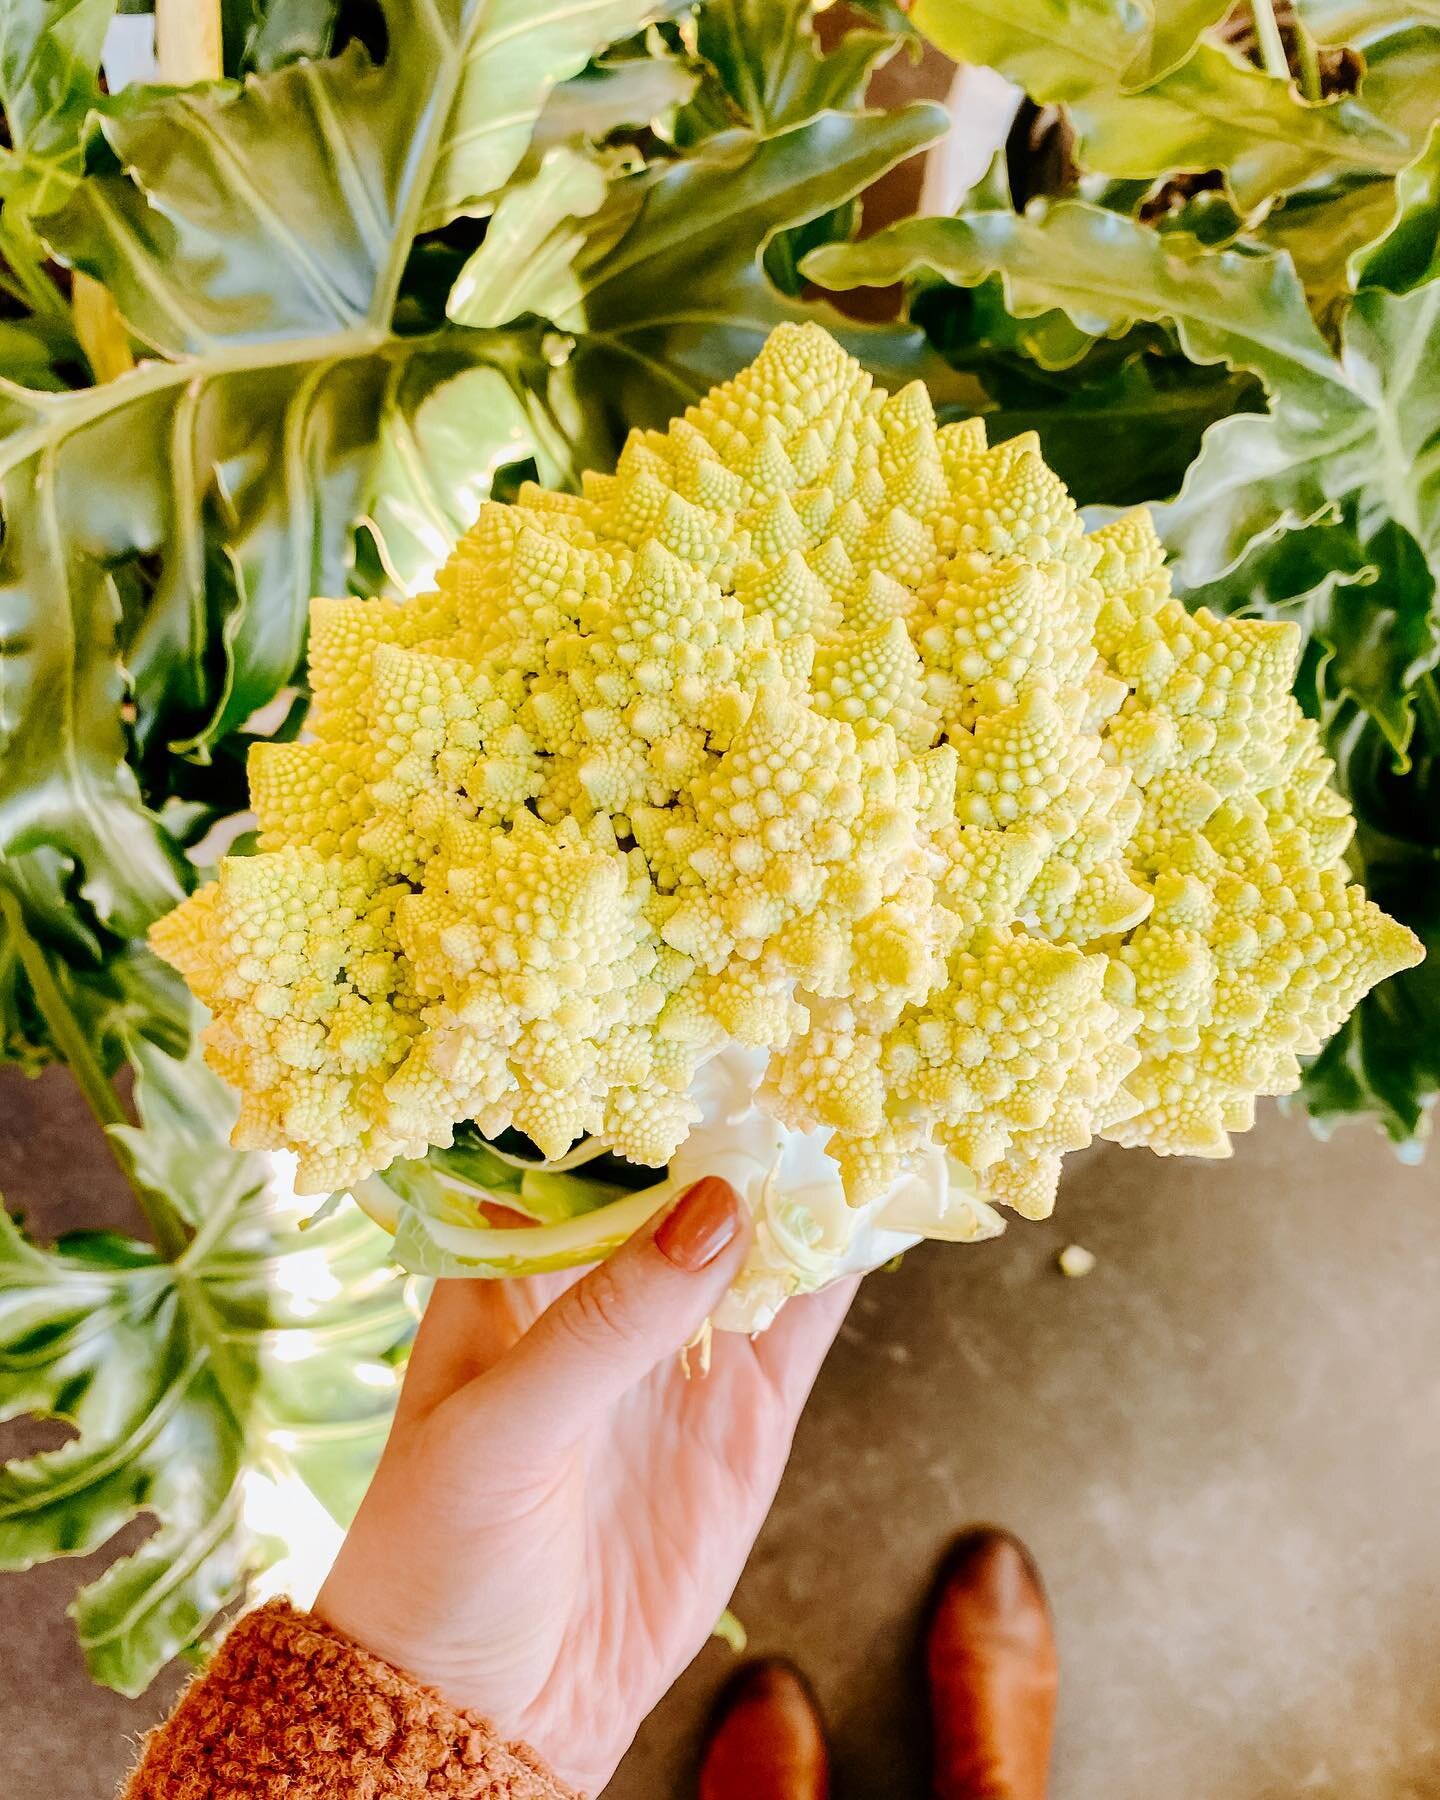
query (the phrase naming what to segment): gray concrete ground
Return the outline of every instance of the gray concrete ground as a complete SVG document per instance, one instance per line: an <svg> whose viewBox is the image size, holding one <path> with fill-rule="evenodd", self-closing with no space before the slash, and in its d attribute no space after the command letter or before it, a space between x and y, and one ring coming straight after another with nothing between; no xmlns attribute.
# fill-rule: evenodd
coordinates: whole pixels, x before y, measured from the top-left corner
<svg viewBox="0 0 1440 1800"><path fill-rule="evenodd" d="M1003 1240L970 1249L930 1246L867 1283L803 1421L786 1484L735 1598L756 1650L789 1652L811 1672L831 1719L850 1800L913 1800L922 1793L923 1727L911 1646L927 1579L951 1531L976 1518L1003 1520L1027 1537L1047 1574L1059 1622L1065 1683L1053 1800L1431 1800L1440 1790L1440 1163L1405 1169L1363 1128L1319 1145L1301 1123L1268 1111L1231 1164L1178 1164L1102 1148L1074 1160L1054 1223L1014 1226ZM128 1759L127 1739L161 1711L173 1682L133 1705L88 1687L61 1608L81 1568L53 1565L0 1587L0 1793L8 1800L104 1800ZM56 1077L30 1087L0 1076L0 1186L51 1229L119 1206ZM606 1800L682 1800L702 1714L734 1659L713 1643L645 1726ZM1056 1251L1073 1240L1097 1253L1095 1272L1075 1282L1056 1273Z"/></svg>

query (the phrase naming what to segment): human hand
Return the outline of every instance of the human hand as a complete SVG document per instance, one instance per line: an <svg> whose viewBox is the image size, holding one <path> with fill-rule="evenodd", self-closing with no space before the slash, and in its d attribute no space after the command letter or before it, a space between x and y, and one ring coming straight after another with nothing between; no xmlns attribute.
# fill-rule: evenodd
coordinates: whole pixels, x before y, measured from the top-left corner
<svg viewBox="0 0 1440 1800"><path fill-rule="evenodd" d="M716 1333L709 1374L687 1376L679 1358L740 1268L749 1242L749 1216L728 1183L709 1177L611 1258L582 1278L438 1282L416 1341L391 1435L373 1482L314 1610L359 1643L541 1753L559 1776L591 1795L605 1786L642 1720L708 1637L726 1604L780 1480L799 1413L855 1289L853 1281L787 1304L776 1323L756 1340Z"/></svg>

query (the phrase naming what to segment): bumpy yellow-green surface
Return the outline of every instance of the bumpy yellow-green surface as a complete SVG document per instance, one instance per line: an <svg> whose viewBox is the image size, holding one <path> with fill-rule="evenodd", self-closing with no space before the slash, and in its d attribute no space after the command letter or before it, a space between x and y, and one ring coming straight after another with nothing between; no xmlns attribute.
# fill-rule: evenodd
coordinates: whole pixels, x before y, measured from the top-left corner
<svg viewBox="0 0 1440 1800"><path fill-rule="evenodd" d="M1260 1095L1282 1093L1370 985L1420 957L1418 942L1349 884L1340 861L1352 825L1311 726L1289 695L1299 637L1291 626L1189 613L1170 593L1149 516L1139 511L1090 535L1030 436L987 449L980 421L941 426L918 383L887 397L818 326L780 326L755 363L662 432L632 433L614 475L588 475L578 498L526 487L518 505L487 504L428 594L412 601L317 600L310 639L316 741L257 748L250 772L262 843L157 927L154 940L212 1010L208 1057L244 1096L236 1142L296 1149L305 1191L330 1190L450 1138L457 1121L524 1130L549 1157L594 1133L637 1162L663 1165L697 1114L687 1092L698 1063L727 1039L772 1052L761 1100L790 1126L827 1129L852 1202L874 1198L933 1136L978 1173L986 1196L1036 1216L1050 1207L1062 1153L1099 1135L1169 1153L1223 1155Z"/></svg>

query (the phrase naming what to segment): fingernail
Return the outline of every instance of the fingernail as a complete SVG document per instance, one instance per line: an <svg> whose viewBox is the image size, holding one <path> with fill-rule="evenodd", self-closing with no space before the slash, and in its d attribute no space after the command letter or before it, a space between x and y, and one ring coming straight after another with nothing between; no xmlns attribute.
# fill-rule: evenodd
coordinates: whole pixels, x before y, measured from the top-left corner
<svg viewBox="0 0 1440 1800"><path fill-rule="evenodd" d="M713 1262L737 1234L741 1224L738 1195L729 1183L718 1177L704 1177L687 1189L661 1223L654 1239L657 1248L675 1266L687 1272L697 1272Z"/></svg>

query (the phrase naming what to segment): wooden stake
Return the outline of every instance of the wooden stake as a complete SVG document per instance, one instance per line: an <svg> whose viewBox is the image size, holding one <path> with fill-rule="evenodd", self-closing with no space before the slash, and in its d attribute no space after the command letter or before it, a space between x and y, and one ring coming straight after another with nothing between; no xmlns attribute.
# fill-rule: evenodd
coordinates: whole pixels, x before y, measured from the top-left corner
<svg viewBox="0 0 1440 1800"><path fill-rule="evenodd" d="M156 46L159 78L164 83L183 86L220 78L223 73L222 33L219 0L155 0Z"/></svg>

